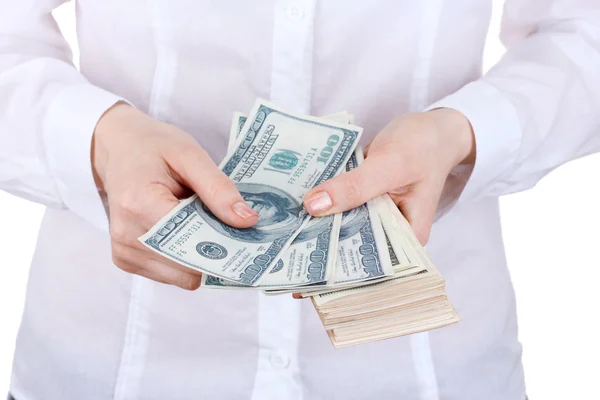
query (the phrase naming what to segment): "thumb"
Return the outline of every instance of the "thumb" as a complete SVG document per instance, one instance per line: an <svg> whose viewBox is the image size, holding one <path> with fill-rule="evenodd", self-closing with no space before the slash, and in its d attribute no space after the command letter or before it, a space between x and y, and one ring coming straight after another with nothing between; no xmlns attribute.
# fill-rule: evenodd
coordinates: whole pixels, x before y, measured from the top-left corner
<svg viewBox="0 0 600 400"><path fill-rule="evenodd" d="M180 157L175 157L173 161L168 162L186 186L192 189L215 215L219 219L229 225L239 228L246 228L255 224L258 220L258 215L244 200L231 179L222 172L200 146L196 145L186 149Z"/></svg>
<svg viewBox="0 0 600 400"><path fill-rule="evenodd" d="M323 216L346 211L355 208L380 195L388 191L391 182L380 159L372 158L365 159L362 164L353 170L342 174L325 182L307 193L304 199L304 204L308 212L314 216Z"/></svg>

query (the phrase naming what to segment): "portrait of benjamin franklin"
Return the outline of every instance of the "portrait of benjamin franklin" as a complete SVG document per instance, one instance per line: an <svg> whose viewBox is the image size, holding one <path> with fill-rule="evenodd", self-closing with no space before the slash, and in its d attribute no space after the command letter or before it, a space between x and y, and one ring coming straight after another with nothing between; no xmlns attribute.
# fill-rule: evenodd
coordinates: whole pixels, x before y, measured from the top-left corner
<svg viewBox="0 0 600 400"><path fill-rule="evenodd" d="M367 206L365 204L354 209L344 212L342 216L341 227L340 231L339 240L343 240L352 236L359 232L362 227L370 220Z"/></svg>
<svg viewBox="0 0 600 400"><path fill-rule="evenodd" d="M285 192L277 188L267 185L255 183L239 183L237 187L245 201L259 216L258 222L253 227L241 229L229 226L222 222L198 199L195 203L197 211L212 228L226 236L243 241L259 243L271 242L277 239L290 234L300 227L306 214L301 204Z"/></svg>

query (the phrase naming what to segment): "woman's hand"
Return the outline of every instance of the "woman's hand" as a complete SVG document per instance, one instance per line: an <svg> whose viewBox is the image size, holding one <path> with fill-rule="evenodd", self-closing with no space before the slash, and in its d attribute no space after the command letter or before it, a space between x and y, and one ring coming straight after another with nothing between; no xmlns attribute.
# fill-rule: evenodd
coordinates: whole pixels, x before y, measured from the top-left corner
<svg viewBox="0 0 600 400"><path fill-rule="evenodd" d="M208 155L188 133L154 119L127 104L117 104L105 113L96 126L92 148L92 163L98 188L107 193L109 208L112 251L114 264L125 271L190 290L198 289L201 281L201 274L170 261L145 248L137 239L179 203L178 199L186 197L195 192L218 218L230 225L241 228L253 226L258 220L257 214L246 204L230 179L216 166Z"/></svg>
<svg viewBox="0 0 600 400"><path fill-rule="evenodd" d="M447 177L453 167L461 163L473 163L475 156L475 145L473 133L468 120L459 111L441 108L427 112L406 114L396 118L377 135L365 149L365 160L358 168L328 181L307 193L304 202L306 208L314 216L321 216L345 211L356 207L377 196L387 192L409 221L417 237L423 245L427 242L437 206Z"/></svg>

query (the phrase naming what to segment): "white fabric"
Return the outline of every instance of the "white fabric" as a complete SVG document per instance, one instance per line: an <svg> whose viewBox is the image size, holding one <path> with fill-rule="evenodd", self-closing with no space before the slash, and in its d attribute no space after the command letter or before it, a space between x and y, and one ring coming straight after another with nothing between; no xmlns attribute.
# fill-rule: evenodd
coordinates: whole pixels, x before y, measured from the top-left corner
<svg viewBox="0 0 600 400"><path fill-rule="evenodd" d="M501 62L484 77L480 77L482 50L491 11L490 0L348 2L340 0L205 1L201 0L79 0L76 7L82 71L72 66L69 50L50 14L61 0L0 0L0 189L48 205L30 275L27 300L14 361L12 389L19 400L108 399L364 399L523 400L525 393L513 291L503 252L497 196L529 188L554 167L600 149L600 10L597 0L508 0L504 15L503 39L509 50ZM89 142L98 117L120 98L191 133L218 163L224 154L232 112L248 110L256 97L270 98L287 107L319 116L350 109L369 140L398 113L430 107L453 107L464 113L473 125L477 143L476 167L457 169L448 184L444 204L456 203L434 225L428 251L447 280L449 294L463 320L457 325L423 334L334 351L310 303L287 298L267 299L255 293L206 291L188 292L126 274L112 265L106 217L93 183L89 159Z"/></svg>

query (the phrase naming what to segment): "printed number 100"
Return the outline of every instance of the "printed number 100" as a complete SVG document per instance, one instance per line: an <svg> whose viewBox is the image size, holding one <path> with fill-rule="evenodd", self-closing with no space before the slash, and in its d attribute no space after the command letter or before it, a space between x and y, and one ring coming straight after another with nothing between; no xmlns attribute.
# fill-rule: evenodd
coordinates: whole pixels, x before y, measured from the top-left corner
<svg viewBox="0 0 600 400"><path fill-rule="evenodd" d="M334 146L338 143L340 139L338 135L331 135L327 140L327 146L324 147L321 151L318 158L317 157L317 162L319 162L326 163L330 156L332 155L334 151L333 146Z"/></svg>

